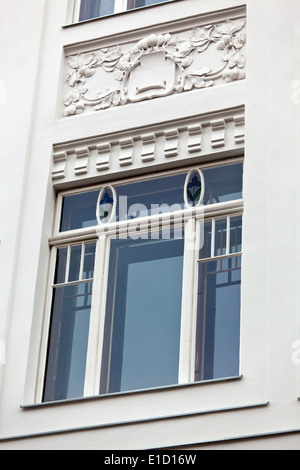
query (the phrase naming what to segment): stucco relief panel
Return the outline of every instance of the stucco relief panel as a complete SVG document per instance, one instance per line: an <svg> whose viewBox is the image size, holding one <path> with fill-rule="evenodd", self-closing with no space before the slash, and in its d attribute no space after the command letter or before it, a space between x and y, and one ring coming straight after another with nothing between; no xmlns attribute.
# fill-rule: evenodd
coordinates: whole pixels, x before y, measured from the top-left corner
<svg viewBox="0 0 300 470"><path fill-rule="evenodd" d="M93 45L89 51L86 47L65 55L65 76L63 104L63 116L68 117L77 114L104 110L109 108L161 97L177 93L185 93L245 79L246 75L246 59L245 55L246 33L246 21L244 17L211 24L195 26L188 30L147 35L136 42L109 45L95 49Z"/></svg>

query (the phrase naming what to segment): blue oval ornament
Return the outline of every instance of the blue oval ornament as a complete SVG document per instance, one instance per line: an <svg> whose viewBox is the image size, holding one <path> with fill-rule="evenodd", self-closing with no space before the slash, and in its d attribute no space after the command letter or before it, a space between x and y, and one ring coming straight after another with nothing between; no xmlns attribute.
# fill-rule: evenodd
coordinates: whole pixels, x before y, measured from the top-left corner
<svg viewBox="0 0 300 470"><path fill-rule="evenodd" d="M101 189L98 199L97 206L97 218L98 224L106 224L112 221L115 215L116 209L116 194L114 188L111 186L106 186Z"/></svg>
<svg viewBox="0 0 300 470"><path fill-rule="evenodd" d="M204 189L205 187L204 176L200 169L192 169L188 174L186 178L185 186L184 191L184 196L185 204L187 208L196 207L200 206L203 200L204 194Z"/></svg>

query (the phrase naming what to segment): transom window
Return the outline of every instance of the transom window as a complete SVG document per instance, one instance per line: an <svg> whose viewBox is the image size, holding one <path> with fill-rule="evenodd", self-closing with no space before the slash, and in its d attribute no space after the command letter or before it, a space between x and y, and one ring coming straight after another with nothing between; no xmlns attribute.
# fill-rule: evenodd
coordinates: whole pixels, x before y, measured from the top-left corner
<svg viewBox="0 0 300 470"><path fill-rule="evenodd" d="M74 21L84 21L95 18L103 17L126 11L132 10L145 7L162 3L167 3L175 0L75 0L75 8Z"/></svg>
<svg viewBox="0 0 300 470"><path fill-rule="evenodd" d="M163 173L141 178L107 183L99 187L61 194L58 198L56 232L50 243L52 251L51 277L52 283L49 293L49 309L46 313L44 337L43 384L40 390L40 400L44 402L141 390L239 376L241 263L242 259L242 189L243 163L240 158L222 164Z"/></svg>

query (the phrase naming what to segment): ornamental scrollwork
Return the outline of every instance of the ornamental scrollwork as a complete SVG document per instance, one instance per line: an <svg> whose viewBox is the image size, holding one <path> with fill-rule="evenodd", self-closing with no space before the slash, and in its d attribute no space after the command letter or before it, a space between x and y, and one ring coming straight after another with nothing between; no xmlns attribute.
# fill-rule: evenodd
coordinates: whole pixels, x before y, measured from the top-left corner
<svg viewBox="0 0 300 470"><path fill-rule="evenodd" d="M196 89L212 87L217 81L221 80L227 83L245 79L246 60L243 49L246 42L245 27L245 18L236 20L228 20L220 24L197 27L193 30L192 35L184 40L170 34L152 34L141 40L129 50L125 51L119 46L103 48L97 51L82 53L69 57L67 61L68 69L66 80L68 91L64 99L64 117L82 113L86 107L91 107L96 111L133 102L164 96L174 93L181 93ZM91 79L99 69L111 76L111 87L95 92L95 79L91 90L89 85ZM202 55L206 54L205 60L209 60L206 50L214 47L219 63L219 67L201 66L197 63Z"/></svg>

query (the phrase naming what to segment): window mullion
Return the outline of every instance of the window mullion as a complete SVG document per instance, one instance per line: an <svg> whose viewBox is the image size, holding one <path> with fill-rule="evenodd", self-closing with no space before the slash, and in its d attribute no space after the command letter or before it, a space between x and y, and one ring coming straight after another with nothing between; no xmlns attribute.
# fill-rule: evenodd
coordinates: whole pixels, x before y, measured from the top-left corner
<svg viewBox="0 0 300 470"><path fill-rule="evenodd" d="M115 6L114 13L119 13L127 10L127 0L115 0Z"/></svg>
<svg viewBox="0 0 300 470"><path fill-rule="evenodd" d="M193 334L196 315L195 310L196 306L195 299L195 280L197 263L195 263L198 237L196 233L198 225L195 218L189 218L185 225L185 239L184 254L183 277L182 304L181 330L180 343L180 351L179 370L178 383L181 384L188 383L194 380L193 376L194 372L194 341Z"/></svg>
<svg viewBox="0 0 300 470"><path fill-rule="evenodd" d="M108 269L109 241L106 236L100 236L97 242L94 270L94 277L89 334L86 368L85 384L84 391L84 396L93 396L99 394L99 389L102 349L105 315L105 306L104 299L106 298L105 294L107 273Z"/></svg>

